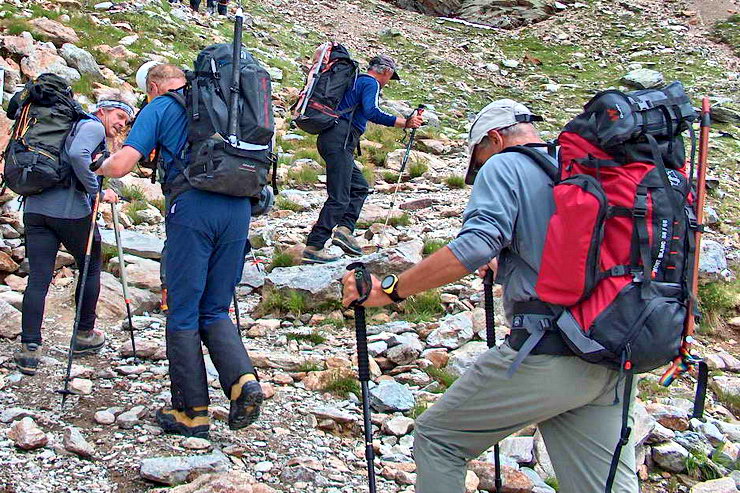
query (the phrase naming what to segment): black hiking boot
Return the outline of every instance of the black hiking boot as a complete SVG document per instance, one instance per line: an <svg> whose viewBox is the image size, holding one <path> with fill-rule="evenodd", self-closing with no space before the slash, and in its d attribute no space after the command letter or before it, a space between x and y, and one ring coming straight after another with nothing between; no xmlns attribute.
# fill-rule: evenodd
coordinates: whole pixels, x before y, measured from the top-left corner
<svg viewBox="0 0 740 493"><path fill-rule="evenodd" d="M231 386L230 406L228 422L230 429L237 430L253 424L259 418L260 412L260 407L264 399L264 395L261 387L254 374L249 373L241 376L238 382Z"/></svg>
<svg viewBox="0 0 740 493"><path fill-rule="evenodd" d="M18 351L14 355L14 360L19 371L24 374L32 376L36 374L39 363L41 350L40 349L40 344L36 343L24 343Z"/></svg>
<svg viewBox="0 0 740 493"><path fill-rule="evenodd" d="M326 249L320 249L310 246L308 246L303 250L302 261L303 264L323 264L339 260L339 257L332 256Z"/></svg>
<svg viewBox="0 0 740 493"><path fill-rule="evenodd" d="M106 340L105 334L100 330L94 329L89 331L79 331L75 339L73 351L73 356L83 356L99 352L105 344Z"/></svg>
<svg viewBox="0 0 740 493"><path fill-rule="evenodd" d="M202 407L188 408L181 410L166 408L158 410L156 414L156 421L165 433L179 435L189 437L208 438L209 434L210 421L207 405Z"/></svg>
<svg viewBox="0 0 740 493"><path fill-rule="evenodd" d="M332 244L339 246L347 254L354 256L359 256L362 254L362 250L352 233L348 228L341 226L335 229L332 239Z"/></svg>

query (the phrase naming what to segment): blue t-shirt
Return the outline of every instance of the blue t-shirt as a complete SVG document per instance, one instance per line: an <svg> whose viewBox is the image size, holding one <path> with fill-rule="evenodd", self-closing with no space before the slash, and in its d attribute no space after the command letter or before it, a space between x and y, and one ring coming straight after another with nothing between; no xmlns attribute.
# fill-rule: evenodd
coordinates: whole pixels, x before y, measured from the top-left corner
<svg viewBox="0 0 740 493"><path fill-rule="evenodd" d="M188 123L185 110L174 98L167 96L160 96L154 99L141 110L124 144L137 150L144 156L149 156L155 148L160 147L165 169L164 183L170 182L181 171L174 163L176 156L180 158L187 141Z"/></svg>
<svg viewBox="0 0 740 493"><path fill-rule="evenodd" d="M361 133L365 132L368 121L389 127L393 127L397 118L381 110L378 105L380 90L380 85L376 79L369 75L363 74L358 77L352 89L347 91L337 108L338 112L343 113L341 118L352 121L353 126L357 128ZM353 115L351 108L357 106Z"/></svg>

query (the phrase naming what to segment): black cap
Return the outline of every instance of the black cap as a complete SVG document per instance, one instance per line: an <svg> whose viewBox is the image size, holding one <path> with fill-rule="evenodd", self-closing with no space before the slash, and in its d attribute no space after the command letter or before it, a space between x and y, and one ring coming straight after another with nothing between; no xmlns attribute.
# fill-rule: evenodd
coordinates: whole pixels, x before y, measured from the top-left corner
<svg viewBox="0 0 740 493"><path fill-rule="evenodd" d="M380 65L385 66L393 70L393 75L391 76L391 80L401 80L396 69L396 64L394 60L390 57L386 55L381 54L374 57L370 60L369 65Z"/></svg>

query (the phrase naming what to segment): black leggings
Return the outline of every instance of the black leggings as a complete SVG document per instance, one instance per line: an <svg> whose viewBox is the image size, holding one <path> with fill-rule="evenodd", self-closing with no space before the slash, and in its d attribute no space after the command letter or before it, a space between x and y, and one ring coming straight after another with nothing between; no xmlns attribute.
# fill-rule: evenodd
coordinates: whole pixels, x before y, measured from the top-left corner
<svg viewBox="0 0 740 493"><path fill-rule="evenodd" d="M29 281L23 298L22 315L22 343L42 343L41 329L47 292L53 276L57 253L61 242L74 257L80 273L75 296L76 303L80 302L81 277L92 216L79 219L59 219L39 214L25 213L24 218L26 245L26 253L30 267ZM85 285L85 292L82 298L82 308L79 331L88 331L94 328L96 317L95 311L100 289L101 253L101 242L100 235L96 226L87 281Z"/></svg>

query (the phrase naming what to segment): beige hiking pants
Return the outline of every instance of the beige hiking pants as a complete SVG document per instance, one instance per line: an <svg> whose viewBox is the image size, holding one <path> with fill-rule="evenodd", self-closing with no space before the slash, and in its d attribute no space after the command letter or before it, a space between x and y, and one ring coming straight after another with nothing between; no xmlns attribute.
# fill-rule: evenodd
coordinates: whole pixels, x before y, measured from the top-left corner
<svg viewBox="0 0 740 493"><path fill-rule="evenodd" d="M464 481L467 461L474 459L504 438L532 423L538 423L559 482L560 493L603 493L613 453L620 436L623 381L619 385L619 403L614 404L618 373L572 356L529 355L511 379L506 378L506 372L517 353L506 344L481 355L470 369L449 388L442 398L418 419L415 426L414 454L417 467L416 493L464 493ZM635 467L634 445L632 440L623 448L615 481L612 493L637 493L638 489Z"/></svg>

